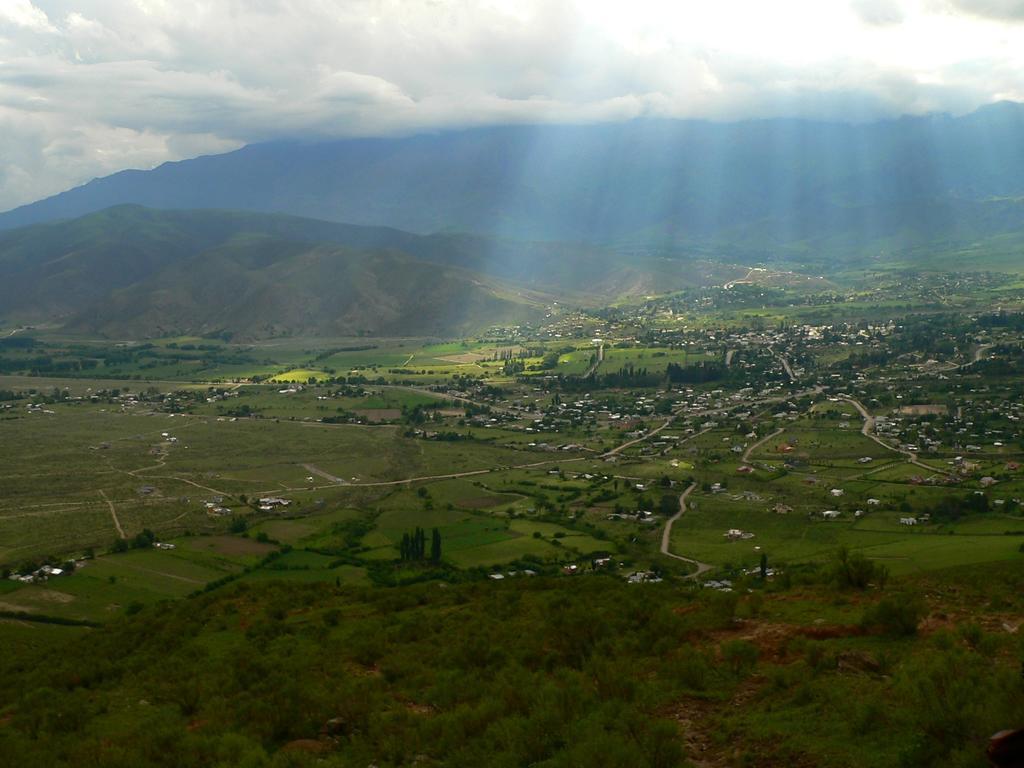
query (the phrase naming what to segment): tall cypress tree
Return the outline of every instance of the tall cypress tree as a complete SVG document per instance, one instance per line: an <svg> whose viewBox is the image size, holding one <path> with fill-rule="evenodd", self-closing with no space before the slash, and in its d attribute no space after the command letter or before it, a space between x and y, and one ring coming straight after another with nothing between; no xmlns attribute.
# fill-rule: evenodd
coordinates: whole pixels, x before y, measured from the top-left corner
<svg viewBox="0 0 1024 768"><path fill-rule="evenodd" d="M425 546L424 545L424 534L423 529L417 526L414 535L414 556L416 560L422 560L424 555Z"/></svg>
<svg viewBox="0 0 1024 768"><path fill-rule="evenodd" d="M441 538L439 529L435 527L432 531L431 550L430 560L434 562L440 562L441 558Z"/></svg>

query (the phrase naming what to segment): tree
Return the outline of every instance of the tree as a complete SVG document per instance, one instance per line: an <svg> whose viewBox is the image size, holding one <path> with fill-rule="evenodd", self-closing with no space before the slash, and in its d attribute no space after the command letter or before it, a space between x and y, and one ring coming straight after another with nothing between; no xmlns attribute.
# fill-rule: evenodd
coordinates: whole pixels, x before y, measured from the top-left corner
<svg viewBox="0 0 1024 768"><path fill-rule="evenodd" d="M760 559L760 575L763 580L767 577L767 555L762 552Z"/></svg>
<svg viewBox="0 0 1024 768"><path fill-rule="evenodd" d="M888 577L888 570L884 565L876 563L858 552L850 552L847 547L843 546L836 552L832 565L832 580L840 589L851 589L865 590L874 582L879 588L883 588Z"/></svg>
<svg viewBox="0 0 1024 768"><path fill-rule="evenodd" d="M441 538L439 529L435 527L432 531L431 549L430 560L436 563L441 561Z"/></svg>
<svg viewBox="0 0 1024 768"><path fill-rule="evenodd" d="M671 494L663 494L660 500L659 507L661 514L670 515L679 509L679 505L678 498Z"/></svg>
<svg viewBox="0 0 1024 768"><path fill-rule="evenodd" d="M148 528L142 531L135 536L132 543L132 547L139 549L147 548L151 547L153 543L156 539L155 534Z"/></svg>

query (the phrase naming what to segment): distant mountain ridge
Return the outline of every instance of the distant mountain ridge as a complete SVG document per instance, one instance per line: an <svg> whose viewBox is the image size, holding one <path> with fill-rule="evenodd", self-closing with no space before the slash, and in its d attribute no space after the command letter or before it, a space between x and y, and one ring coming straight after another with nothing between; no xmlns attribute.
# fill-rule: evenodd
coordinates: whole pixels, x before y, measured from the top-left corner
<svg viewBox="0 0 1024 768"><path fill-rule="evenodd" d="M1001 102L962 117L913 117L861 125L785 119L724 123L658 120L579 126L550 125L471 129L400 138L357 139L316 144L281 142L248 146L230 153L162 165L151 171L125 171L0 215L0 229L71 218L126 202L164 209L227 209L285 213L366 226L386 226L421 234L452 231L523 240L550 240L652 247L688 247L806 255L825 249L843 256L878 248L913 248L932 241L965 240L1024 229L1024 105Z"/></svg>
<svg viewBox="0 0 1024 768"><path fill-rule="evenodd" d="M222 332L248 338L281 335L456 335L492 326L535 320L546 305L557 299L613 298L630 291L645 293L729 279L737 268L682 260L629 258L599 248L557 243L520 243L467 235L417 235L390 228L347 225L283 215L225 211L162 211L127 204L56 224L40 224L0 233L0 321L56 322L68 330L126 338Z"/></svg>
<svg viewBox="0 0 1024 768"><path fill-rule="evenodd" d="M60 323L68 330L132 338L194 333L228 332L241 338L303 333L328 335L449 334L491 323L517 322L537 312L533 297L511 295L498 281L453 264L434 263L418 256L441 253L429 240L395 230L358 228L284 216L214 211L156 211L136 206L120 206L67 222L32 226L0 234L0 306L5 316Z"/></svg>

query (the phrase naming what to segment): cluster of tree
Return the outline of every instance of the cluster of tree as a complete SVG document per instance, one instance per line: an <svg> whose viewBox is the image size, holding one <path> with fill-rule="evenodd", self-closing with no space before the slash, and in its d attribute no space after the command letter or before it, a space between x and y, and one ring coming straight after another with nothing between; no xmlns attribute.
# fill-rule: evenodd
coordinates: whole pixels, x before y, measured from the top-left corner
<svg viewBox="0 0 1024 768"><path fill-rule="evenodd" d="M575 351L575 348L571 346L565 346L559 348L553 349L546 352L541 359L541 361L535 368L539 370L550 370L557 367L561 356Z"/></svg>
<svg viewBox="0 0 1024 768"><path fill-rule="evenodd" d="M675 363L670 363L667 368L667 376L669 381L674 384L699 384L722 380L726 377L728 370L723 364L715 361L702 361L694 365L682 366Z"/></svg>
<svg viewBox="0 0 1024 768"><path fill-rule="evenodd" d="M502 368L503 375L508 376L513 376L525 371L525 362L520 359L509 359L504 361Z"/></svg>
<svg viewBox="0 0 1024 768"><path fill-rule="evenodd" d="M157 538L154 532L147 528L145 528L131 539L119 538L115 540L110 549L110 553L119 553L128 551L130 549L144 549L152 547Z"/></svg>
<svg viewBox="0 0 1024 768"><path fill-rule="evenodd" d="M428 559L426 536L425 530L417 526L413 532L403 534L399 547L401 562L422 562ZM440 563L442 554L442 545L440 531L436 527L432 529L429 556L429 562Z"/></svg>
<svg viewBox="0 0 1024 768"><path fill-rule="evenodd" d="M417 404L411 408L407 405L403 405L401 409L401 418L404 423L408 424L417 425L422 424L429 420L440 420L440 415L437 410L441 407L440 403L427 405Z"/></svg>
<svg viewBox="0 0 1024 768"><path fill-rule="evenodd" d="M893 354L889 350L879 349L851 353L846 359L837 361L830 367L840 370L850 371L863 369L867 367L886 365L892 358Z"/></svg>
<svg viewBox="0 0 1024 768"><path fill-rule="evenodd" d="M933 505L920 511L929 513L934 522L954 522L967 515L984 513L990 510L990 503L986 494L973 492L965 495L948 494L943 496L940 500Z"/></svg>
<svg viewBox="0 0 1024 768"><path fill-rule="evenodd" d="M981 315L975 321L978 326L982 328L1000 328L1018 330L1024 330L1024 313L1018 312L1008 312L1004 310L1000 310L999 312Z"/></svg>

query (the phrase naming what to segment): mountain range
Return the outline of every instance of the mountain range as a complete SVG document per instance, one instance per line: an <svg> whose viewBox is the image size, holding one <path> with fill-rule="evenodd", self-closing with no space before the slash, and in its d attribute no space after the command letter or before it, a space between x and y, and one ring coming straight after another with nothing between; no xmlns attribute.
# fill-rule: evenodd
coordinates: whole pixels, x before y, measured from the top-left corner
<svg viewBox="0 0 1024 768"><path fill-rule="evenodd" d="M723 123L653 120L587 126L520 126L450 131L418 136L309 143L275 142L104 178L0 215L0 322L56 322L70 330L121 337L220 332L249 337L289 334L448 334L534 319L552 302L597 303L731 280L745 272L738 264L783 262L829 278L852 265L909 263L944 268L1024 270L1024 105L1000 102L963 117L931 116L858 124L785 119Z"/></svg>
<svg viewBox="0 0 1024 768"><path fill-rule="evenodd" d="M519 243L472 235L418 235L390 228L347 225L283 215L220 211L163 211L125 204L67 221L33 225L0 233L0 322L57 323L67 330L123 338L219 333L248 338L290 334L336 335L448 335L536 319L553 300L605 301L630 293L650 293L735 278L738 268L686 259L628 258L599 247L556 243Z"/></svg>
<svg viewBox="0 0 1024 768"><path fill-rule="evenodd" d="M640 120L614 124L493 127L393 138L354 139L319 143L275 142L247 146L234 152L165 164L151 171L124 171L0 215L0 229L71 218L124 203L163 209L219 209L283 213L357 225L393 227L415 233L462 232L515 240L577 242L621 247L695 249L726 256L814 258L818 254L847 257L912 248L931 243L966 242L1023 228L1024 214L1024 105L1004 101L961 117L934 115L860 124L783 119L722 123L702 121Z"/></svg>

